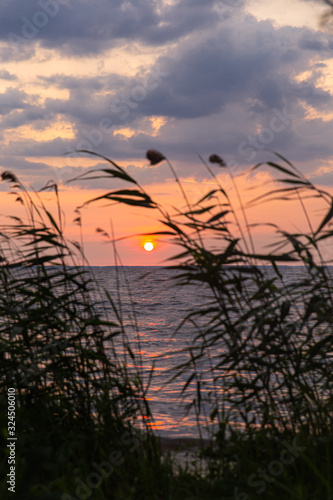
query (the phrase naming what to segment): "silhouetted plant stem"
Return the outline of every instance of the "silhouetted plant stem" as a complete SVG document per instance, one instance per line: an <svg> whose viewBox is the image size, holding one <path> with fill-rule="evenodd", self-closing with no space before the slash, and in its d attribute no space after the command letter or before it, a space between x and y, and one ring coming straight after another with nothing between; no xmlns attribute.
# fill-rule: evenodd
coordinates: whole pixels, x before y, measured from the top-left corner
<svg viewBox="0 0 333 500"><path fill-rule="evenodd" d="M247 231L251 247L252 253L255 254L255 248L250 228L246 213L244 209L244 206L241 199L237 185L231 170L227 165L227 168L229 175L231 179L237 196L242 213L245 224Z"/></svg>
<svg viewBox="0 0 333 500"><path fill-rule="evenodd" d="M199 154L199 157L202 162L214 180L221 191L221 192L225 194L232 213L233 215L241 237L241 241L244 242L245 249L248 254L250 253L250 250L248 246L247 241L244 235L242 227L238 218L237 213L234 208L229 196L223 188L219 180L209 166ZM230 170L229 172L229 177L230 175Z"/></svg>
<svg viewBox="0 0 333 500"><path fill-rule="evenodd" d="M184 190L181 182L177 174L170 161L166 158L165 159L173 175L175 180L177 183L179 187L184 200L189 210L191 209L191 205L190 204L187 196Z"/></svg>

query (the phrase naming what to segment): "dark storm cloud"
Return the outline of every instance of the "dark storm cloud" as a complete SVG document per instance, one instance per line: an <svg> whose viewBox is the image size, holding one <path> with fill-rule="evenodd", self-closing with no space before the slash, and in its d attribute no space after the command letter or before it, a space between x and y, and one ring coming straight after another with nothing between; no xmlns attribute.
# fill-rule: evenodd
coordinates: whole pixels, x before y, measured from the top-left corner
<svg viewBox="0 0 333 500"><path fill-rule="evenodd" d="M293 103L302 100L315 107L331 106L331 94L317 87L317 80L320 76L321 66L317 65L314 69L318 72L305 82L296 82L293 77L299 72L307 70L312 56L308 51L296 50L301 41L314 33L306 29L275 30L270 22L254 23L253 18L249 17L230 26L225 26L211 33L206 31L180 44L156 63L161 76L145 85L148 76L140 73L134 78L118 77L114 75L90 77L86 79L57 75L44 79L44 84L50 83L70 90L70 97L68 101L48 99L45 107L55 113L64 113L77 124L78 129L83 126L98 126L99 121L104 118L110 118L114 124L128 125L145 116L161 116L177 119L205 117L222 112L225 106L243 101L243 106L250 112L260 114L269 113L272 108L282 108L286 101ZM329 58L329 50L325 55Z"/></svg>
<svg viewBox="0 0 333 500"><path fill-rule="evenodd" d="M312 54L303 51L297 51L288 65L285 55L289 53L291 47L297 47L299 38L305 39L311 30L289 30L289 46L285 46L281 43L280 32L267 22L257 23L255 33L250 29L253 23L252 18L240 23L242 30L224 27L219 31L215 30L213 35L208 34L184 43L181 50L164 61L164 67L169 76L164 79L156 91L152 92L142 104L143 113L152 113L175 117L189 117L204 116L221 111L226 103L235 102L241 99L254 98L268 110L282 105L285 100L294 100L303 99L309 104L315 106L321 103L328 105L331 101L330 93L316 88L315 81L296 83L293 78L297 69L305 71L310 67ZM326 58L332 56L326 44ZM284 36L286 30L281 30Z"/></svg>
<svg viewBox="0 0 333 500"><path fill-rule="evenodd" d="M60 157L65 155L66 147L70 142L59 137L49 141L38 141L31 139L20 139L10 143L1 147L1 155L3 155L7 158L14 157L16 162L18 158L31 157L44 157L49 156Z"/></svg>
<svg viewBox="0 0 333 500"><path fill-rule="evenodd" d="M61 74L56 74L47 77L43 76L38 76L38 83L47 88L52 85L60 89L67 89L71 92L98 92L103 90L108 91L113 88L116 88L123 85L127 79L116 74L100 75L89 77L72 76Z"/></svg>
<svg viewBox="0 0 333 500"><path fill-rule="evenodd" d="M24 2L20 0L4 0L0 5L0 17L2 21L0 28L0 39L8 41L13 45L19 47L39 41L42 47L59 50L63 54L69 56L84 56L97 54L117 45L124 40L134 40L151 45L158 45L177 40L199 29L216 24L218 20L216 12L212 9L214 2L209 0L204 3L190 0L186 0L171 6L165 5L162 1L150 0L129 0L125 2L118 0L97 0L93 2L86 0L43 0Z"/></svg>
<svg viewBox="0 0 333 500"><path fill-rule="evenodd" d="M16 128L27 125L28 126L32 126L34 130L42 130L51 125L56 116L49 111L44 109L40 107L33 106L29 106L28 108L21 111L11 111L7 116L3 118L0 124L0 128L4 130L9 129Z"/></svg>
<svg viewBox="0 0 333 500"><path fill-rule="evenodd" d="M52 122L55 117L53 113L42 105L39 101L40 100L38 95L28 94L19 88L9 87L2 93L0 93L0 115L1 119L0 124L0 130L4 131L9 128L10 129L26 125L32 125L35 130L42 130Z"/></svg>
<svg viewBox="0 0 333 500"><path fill-rule="evenodd" d="M6 115L13 110L21 110L26 108L30 105L27 102L28 95L25 92L15 88L7 88L4 92L0 94L0 115Z"/></svg>
<svg viewBox="0 0 333 500"><path fill-rule="evenodd" d="M269 150L278 150L293 161L324 159L333 157L332 124L327 121L310 120L307 115L309 107L317 111L332 110L333 104L330 92L321 88L322 71L327 67L325 61L332 57L332 37L306 28L276 27L269 21L257 21L254 17L242 14L242 10L232 6L227 19L216 26L218 17L212 2L202 3L197 0L187 0L170 7L162 7L159 2L141 1L135 2L109 2L106 6L100 1L89 4L85 1L75 3L82 5L79 15L74 13L74 2L59 6L59 13L50 20L50 33L40 31L38 38L43 45L56 48L71 54L80 51L86 56L124 37L155 44L178 40L177 44L169 47L151 68L140 68L135 78L103 73L85 78L58 74L40 78L35 82L43 87L53 86L69 91L70 98L46 99L43 104L35 103L33 110L26 96L17 93L17 107L14 95L8 94L6 113L0 129L25 123L41 130L59 116L73 125L75 139L44 141L22 140L2 146L3 154L21 156L59 156L78 149L96 150L117 161L129 158L143 159L147 149L158 149L175 161L187 162L187 167L181 167L180 175L194 175L198 180L206 175L196 156L196 152L206 156L215 152L242 165L257 161ZM149 174L149 168L142 170L129 166L145 182L167 179L169 175L162 167ZM166 123L155 136L149 117L164 116ZM114 129L130 127L135 133L130 139L113 133ZM56 25L66 11L68 29ZM30 2L21 16L34 15ZM0 10L17 3L15 1L2 3ZM85 47L94 36L96 45ZM296 77L302 73L308 75L301 81Z"/></svg>
<svg viewBox="0 0 333 500"><path fill-rule="evenodd" d="M304 36L300 41L299 45L301 49L310 50L318 52L327 50L329 48L328 43L321 40L316 39L316 37L312 36Z"/></svg>

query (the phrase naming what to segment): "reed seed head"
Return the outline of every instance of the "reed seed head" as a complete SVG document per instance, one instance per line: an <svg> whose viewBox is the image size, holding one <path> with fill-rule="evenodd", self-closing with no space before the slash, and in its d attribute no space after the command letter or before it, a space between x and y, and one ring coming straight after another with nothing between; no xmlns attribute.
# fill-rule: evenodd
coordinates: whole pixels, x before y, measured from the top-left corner
<svg viewBox="0 0 333 500"><path fill-rule="evenodd" d="M16 183L18 183L18 180L16 176L12 172L8 171L5 171L1 173L1 179L4 181L8 181Z"/></svg>
<svg viewBox="0 0 333 500"><path fill-rule="evenodd" d="M210 154L209 160L211 163L215 163L222 167L223 167L227 166L225 162L220 156L216 154L212 154L211 156Z"/></svg>
<svg viewBox="0 0 333 500"><path fill-rule="evenodd" d="M148 160L149 160L151 165L155 165L166 159L164 155L158 151L156 150L149 150L146 152L146 156Z"/></svg>

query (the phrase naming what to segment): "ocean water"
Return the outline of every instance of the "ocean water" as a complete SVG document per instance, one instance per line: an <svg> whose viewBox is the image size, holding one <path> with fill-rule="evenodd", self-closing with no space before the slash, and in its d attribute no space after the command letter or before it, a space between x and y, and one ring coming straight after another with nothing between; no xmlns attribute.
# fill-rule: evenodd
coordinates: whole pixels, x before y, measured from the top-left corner
<svg viewBox="0 0 333 500"><path fill-rule="evenodd" d="M211 297L209 290L197 285L175 286L177 271L156 267L126 267L118 269L111 267L94 267L93 271L99 285L109 291L119 310L128 333L133 349L141 354L141 367L146 374L154 364L153 376L148 394L149 403L154 416L154 421L151 425L160 434L166 436L198 436L198 429L196 417L193 411L186 415L186 407L192 401L197 389L195 379L190 383L184 397L181 397L181 390L190 375L187 373L169 382L174 374L174 369L189 357L188 349L200 327L200 319L196 325L189 323L183 325L176 331L184 318L191 311L200 309ZM302 278L302 268L282 266L283 277L288 282L294 282ZM207 372L207 376L202 378L204 382L203 391L207 394L215 388L210 376L208 359L205 366L200 366L202 370ZM201 417L201 423L208 423L211 408L208 402L203 412L207 415ZM273 276L273 271L267 267L267 274ZM219 354L214 347L214 356ZM106 302L100 306L108 306Z"/></svg>
<svg viewBox="0 0 333 500"><path fill-rule="evenodd" d="M190 397L180 400L180 393L186 379L184 376L168 383L174 374L173 368L182 363L186 356L182 351L188 348L193 338L193 329L184 325L179 332L175 333L176 329L187 314L194 308L200 308L204 298L201 291L198 295L198 287L194 286L178 287L172 279L177 275L176 271L167 270L160 267L125 267L118 271L113 267L94 267L93 271L99 285L108 290L121 313L123 323L132 341L132 348L136 353L141 352L143 370L147 373L154 364L153 374L148 395L149 403L154 417L153 428L162 435L173 436L177 435L188 436L197 436L198 432L196 420L193 413L185 417L186 406L190 401ZM209 295L207 290L207 300ZM107 303L103 304L108 307Z"/></svg>

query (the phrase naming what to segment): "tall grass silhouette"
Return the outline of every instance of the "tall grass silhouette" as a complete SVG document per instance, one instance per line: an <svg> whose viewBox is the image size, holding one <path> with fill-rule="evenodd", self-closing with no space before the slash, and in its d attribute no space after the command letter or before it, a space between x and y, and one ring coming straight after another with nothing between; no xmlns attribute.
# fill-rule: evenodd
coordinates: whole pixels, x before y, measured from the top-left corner
<svg viewBox="0 0 333 500"><path fill-rule="evenodd" d="M150 150L146 155L153 166L166 160L178 185L185 205L170 212L158 203L120 166L106 157L90 151L79 151L102 159L108 164L106 169L89 171L75 179L103 179L128 183L128 187L111 190L86 202L85 206L102 201L114 202L152 211L164 229L153 234L159 238L166 238L180 248L167 267L178 271L174 286L196 284L201 293L209 296L200 309L190 311L179 325L175 336L186 322L192 326L193 335L190 347L183 351L184 361L169 377L185 377L183 395L191 389L191 408L200 415L210 407L208 418L215 426L207 483L185 471L174 477L169 462L162 463L158 445L145 424L151 416L146 397L149 381L140 368L129 368L128 358L136 362L140 352L134 352L117 301L99 289L85 261L82 244L66 241L57 185L51 183L45 187L55 193L56 216L45 206L39 193L28 191L11 172L3 172L2 179L8 182L26 211L24 218L11 217L1 228L0 312L1 316L1 394L11 387L17 388L18 420L25 430L21 438L21 475L18 479L18 489L23 499L24 484L32 484L27 498L63 498L52 494L52 487L58 492L73 492L75 474L89 474L91 461L105 457L111 442L126 458L126 467L118 470L96 490L97 498L184 498L182 491L197 492L192 498L220 498L221 494L237 496L240 484L249 492L248 476L259 463L275 459L281 440L300 436L306 440L307 454L301 455L301 470L292 467L286 481L289 498L305 498L309 491L320 499L331 495L330 474L332 418L333 384L332 372L333 354L332 271L322 249L332 239L333 197L313 184L295 167L278 154L276 162L268 162L265 166L281 176L271 190L244 204L235 178L229 173L240 209L214 173L214 168L228 169L226 163L217 155L210 156L210 164L202 160L216 186L191 204L174 167L161 152ZM253 225L246 213L250 206L276 200L280 202L298 201L308 225L308 231L290 232L268 221L280 240L266 252L256 250ZM137 440L138 421L149 439L143 439L133 455L118 437L126 431ZM320 201L326 213L316 227L307 209L309 199ZM302 265L301 279L286 281L279 264ZM318 455L326 455L324 473L317 467ZM310 469L318 479L315 489L306 476ZM281 490L277 487L268 498L279 498ZM107 313L100 305L106 300L112 313ZM1 410L5 415L5 398L1 397ZM246 454L241 467L239 457L245 450ZM67 467L74 456L77 466ZM30 463L39 463L39 468L33 470ZM253 166L253 173L264 165ZM79 211L76 223L82 224Z"/></svg>
<svg viewBox="0 0 333 500"><path fill-rule="evenodd" d="M140 420L142 429L150 415L140 370L129 366L127 360L140 355L131 348L114 298L101 291L84 258L80 244L66 240L63 230L63 216L60 205L57 185L51 183L45 188L55 194L55 215L42 202L41 193L28 191L10 171L2 172L2 180L9 182L18 203L23 204L23 218L9 217L0 228L0 314L1 356L0 373L1 395L1 427L6 434L6 396L8 388L15 388L18 444L16 498L55 498L52 494L53 488L75 492L78 466L89 474L93 459L108 452L113 447L129 456L127 466L129 471L138 456L128 453L128 447L119 439L127 433L127 443L137 435L132 422ZM7 485L4 480L1 487L2 498L7 498ZM105 309L105 302L112 311L112 319ZM111 482L105 491L110 491ZM75 221L80 224L80 216Z"/></svg>
<svg viewBox="0 0 333 500"><path fill-rule="evenodd" d="M283 157L277 155L281 163L268 162L266 166L284 176L278 180L280 185L253 200L251 204L267 202L277 198L281 203L295 199L299 201L309 226L308 232L301 233L289 232L269 222L279 236L279 242L267 253L256 253L249 222L234 177L232 181L240 204L244 228L227 192L221 185L210 167L206 165L209 172L215 179L216 187L191 206L177 177L187 208L169 215L142 190L123 190L127 198L120 201L119 191L112 191L88 202L92 203L102 199L113 200L156 209L166 230L157 234L170 236L182 251L173 258L182 262L170 267L180 271L181 283L196 283L211 290L212 299L200 309L190 312L183 321L193 323L193 343L188 353L188 358L179 369L178 374L189 374L184 389L195 379L197 386L197 395L192 404L199 411L202 404L201 389L203 375L198 368L203 357L209 361L209 370L217 392L213 395L217 403L211 414L211 420L217 419L223 427L229 421L225 408L247 429L263 427L278 433L282 430L297 431L306 427L309 433L324 434L332 429L332 322L332 277L330 269L322 254L321 245L333 236L329 224L333 216L333 201L329 193L316 187ZM318 227L314 228L302 197L322 200L327 212ZM302 265L302 281L287 283L277 265L286 263ZM154 164L167 159L158 151L147 151L147 158ZM210 164L227 169L225 162L217 155L211 155ZM212 236L216 239L215 250L208 249L206 242ZM270 275L262 266L270 266ZM252 170L257 170L263 164L257 164Z"/></svg>

